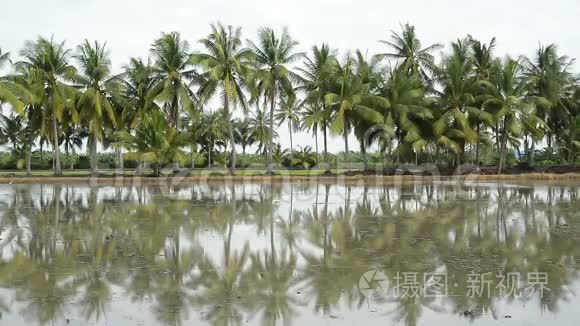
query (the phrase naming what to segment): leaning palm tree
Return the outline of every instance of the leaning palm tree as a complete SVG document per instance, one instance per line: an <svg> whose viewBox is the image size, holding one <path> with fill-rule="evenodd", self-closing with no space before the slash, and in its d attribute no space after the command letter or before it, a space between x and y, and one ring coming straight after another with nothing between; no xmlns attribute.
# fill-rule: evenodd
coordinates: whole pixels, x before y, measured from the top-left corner
<svg viewBox="0 0 580 326"><path fill-rule="evenodd" d="M79 62L81 75L77 79L80 84L84 86L84 90L78 101L78 107L80 110L80 116L84 123L88 128L89 137L88 142L90 157L91 173L98 173L98 157L97 148L98 142L102 142L105 130L105 128L115 128L117 121L114 105L126 102L122 97L122 86L115 77L111 77L111 62L109 53L106 49L106 45L98 42L90 43L87 39L83 44L78 47L78 54L76 57Z"/></svg>
<svg viewBox="0 0 580 326"><path fill-rule="evenodd" d="M430 84L431 74L435 69L434 56L430 53L443 47L440 43L435 43L423 48L421 42L416 36L415 27L408 24L401 26L402 32L399 34L393 31L391 33L391 41L383 40L379 41L388 47L389 51L378 55L379 58L396 59L404 66L408 74L417 74L421 76L423 80Z"/></svg>
<svg viewBox="0 0 580 326"><path fill-rule="evenodd" d="M270 105L269 120L270 124L270 129L274 129L274 115L276 102L286 96L293 96L294 92L290 78L294 76L289 70L288 66L301 57L301 53L294 52L298 43L292 39L285 28L279 37L271 28L260 28L258 32L258 43L249 42L251 48L255 54L256 75L257 85L256 84L255 98L263 97L264 102L264 106ZM273 139L271 139L267 151L267 174L272 174L272 163Z"/></svg>
<svg viewBox="0 0 580 326"><path fill-rule="evenodd" d="M180 129L180 116L182 111L189 111L193 110L194 106L195 97L188 85L195 76L195 72L191 67L191 57L189 53L189 43L182 40L180 34L176 32L170 33L163 33L161 37L152 44L151 51L154 62L154 69L156 77L156 86L150 91L149 102L155 100L162 104L163 108L167 115L168 121L173 128Z"/></svg>
<svg viewBox="0 0 580 326"><path fill-rule="evenodd" d="M247 105L243 90L246 84L246 80L250 73L250 68L249 64L253 57L253 53L248 49L242 47L241 36L241 28L233 28L231 25L226 28L220 24L210 26L213 31L204 39L199 41L205 48L206 52L192 55L192 62L199 65L203 68L204 72L202 76L202 84L198 92L202 100L206 101L213 97L216 91L220 90L220 95L222 102L225 118L228 128L229 140L231 147L230 174L234 174L236 165L235 135L233 126L231 124L232 117L231 112L236 105L240 104L243 110L247 112Z"/></svg>
<svg viewBox="0 0 580 326"><path fill-rule="evenodd" d="M44 85L44 92L42 100L46 116L51 122L51 127L47 132L52 142L54 153L54 175L62 175L61 162L59 145L59 124L66 110L71 108L73 104L71 100L76 90L64 82L76 79L76 70L70 63L70 50L66 48L65 43L59 43L41 37L33 42L27 42L25 47L21 54L24 59L16 64L22 69L26 69L36 76L40 84Z"/></svg>
<svg viewBox="0 0 580 326"><path fill-rule="evenodd" d="M330 78L332 75L337 63L336 57L327 44L323 44L319 47L313 46L311 56L305 56L303 68L296 68L300 74L299 85L297 89L306 93L306 101L309 109L304 112L304 123L309 128L315 124L322 132L324 144L324 155L328 154L327 138L328 120L328 112L324 98L331 84ZM311 115L306 111L312 110ZM318 137L316 131L314 136Z"/></svg>
<svg viewBox="0 0 580 326"><path fill-rule="evenodd" d="M300 127L299 120L300 103L296 100L295 96L290 96L283 99L281 103L280 102L280 107L275 117L276 121L277 119L279 124L280 125L286 121L288 127L290 139L290 151L293 152L293 135L295 131L299 131Z"/></svg>

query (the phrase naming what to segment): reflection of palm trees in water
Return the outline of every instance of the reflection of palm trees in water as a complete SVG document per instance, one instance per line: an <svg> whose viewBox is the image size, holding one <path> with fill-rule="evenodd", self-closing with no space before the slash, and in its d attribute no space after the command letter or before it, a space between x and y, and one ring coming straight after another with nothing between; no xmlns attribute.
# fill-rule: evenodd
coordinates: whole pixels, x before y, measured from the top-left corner
<svg viewBox="0 0 580 326"><path fill-rule="evenodd" d="M457 188L444 185L406 185L401 188L343 187L320 184L308 189L300 185L250 185L170 188L171 198L163 197L160 188L146 186L105 191L98 188L58 186L10 187L10 195L0 199L3 255L0 259L0 285L9 296L4 298L5 305L12 302L21 304L28 318L43 324L59 321L73 307L67 303L75 301L85 320L100 320L111 308L112 286L123 288L130 301L147 303L161 323L177 325L196 315L188 313L192 308L203 311L203 318L214 325L240 324L254 315L264 324L291 323L298 314L305 313L304 304L327 315L336 313L346 305L356 309L365 309L364 300L357 288L359 277L368 269L381 268L392 281L398 272L414 272L420 275L442 269L456 276L454 282L465 283L469 272L510 273L549 272L549 295L539 301L542 309L555 312L569 295L569 287L578 277L576 266L579 259L580 222L576 214L580 207L575 187L548 187L539 191L529 187L507 187L489 188L464 185L459 198ZM423 298L396 298L380 302L394 319L413 326L420 320L425 308L456 313L473 310L473 319L484 310L495 314L501 298L494 289L490 296L467 298L463 295L449 297L439 306ZM241 225L255 225L253 232L267 236L267 249L256 249L252 236L241 247L236 240L245 232ZM224 240L218 258L209 251L204 237L216 233ZM310 209L304 209L295 203L304 190L316 194ZM330 190L342 191L345 201L330 202ZM363 195L351 203L354 191Z"/></svg>

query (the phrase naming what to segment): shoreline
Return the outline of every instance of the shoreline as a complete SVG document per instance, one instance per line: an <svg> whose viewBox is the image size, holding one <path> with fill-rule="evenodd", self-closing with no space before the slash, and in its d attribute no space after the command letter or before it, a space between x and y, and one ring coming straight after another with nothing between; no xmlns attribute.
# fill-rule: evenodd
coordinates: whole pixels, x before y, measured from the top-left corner
<svg viewBox="0 0 580 326"><path fill-rule="evenodd" d="M580 173L565 173L561 174L551 173L522 173L520 174L509 174L493 175L471 174L452 176L408 175L370 175L366 174L346 175L342 174L333 176L323 175L275 175L271 176L257 175L242 175L238 176L222 175L192 176L163 176L159 177L137 176L57 176L25 176L13 175L0 177L0 184L78 184L101 185L170 184L192 184L215 183L252 182L251 183L318 182L336 184L349 184L362 182L366 184L386 185L401 182L425 181L434 182L456 181L469 182L500 182L504 181L517 182L532 182L536 181L549 182L568 182L580 184Z"/></svg>

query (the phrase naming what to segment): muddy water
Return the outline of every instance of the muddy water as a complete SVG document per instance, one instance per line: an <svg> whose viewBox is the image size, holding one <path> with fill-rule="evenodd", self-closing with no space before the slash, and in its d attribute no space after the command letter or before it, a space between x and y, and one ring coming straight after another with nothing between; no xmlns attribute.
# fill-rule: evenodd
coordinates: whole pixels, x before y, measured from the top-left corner
<svg viewBox="0 0 580 326"><path fill-rule="evenodd" d="M167 187L101 187L34 185L0 187L0 325L7 325L453 325L579 325L580 265L580 186L485 184L456 186L442 183L384 187L349 187L323 184L231 185Z"/></svg>

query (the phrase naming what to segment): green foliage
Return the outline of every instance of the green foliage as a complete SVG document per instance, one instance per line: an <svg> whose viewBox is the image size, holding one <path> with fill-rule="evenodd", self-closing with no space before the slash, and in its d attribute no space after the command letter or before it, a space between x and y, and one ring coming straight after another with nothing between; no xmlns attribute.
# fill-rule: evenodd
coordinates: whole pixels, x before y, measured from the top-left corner
<svg viewBox="0 0 580 326"><path fill-rule="evenodd" d="M304 147L299 150L287 153L283 157L281 162L283 166L287 168L310 169L315 167L318 163L318 155L312 151L312 149L308 146Z"/></svg>
<svg viewBox="0 0 580 326"><path fill-rule="evenodd" d="M22 59L0 76L0 102L15 111L1 118L0 141L12 158L4 156L2 166L9 168L22 168L29 162L32 168L53 169L59 175L62 167L87 168L87 157L76 153L87 150L92 168L117 168L122 153L126 151L124 166L134 167L143 162L151 163L157 171L165 164L178 163L196 167L217 165L235 167L282 164L294 168L310 168L323 162L332 167L348 162L369 164L432 163L448 166L474 162L497 166L520 164L575 164L580 155L580 87L570 67L573 60L560 54L556 45L540 46L531 58L499 58L494 55L495 37L485 44L469 36L456 40L436 64L433 55L441 44L423 46L414 27L406 23L385 42L385 53L370 55L356 49L342 57L327 44L315 45L307 55L296 52L297 43L285 29L279 33L268 27L260 28L254 41L242 41L242 29L217 23L194 47L177 32L164 33L151 44L149 60L131 58L120 74L115 75L106 43L84 41L74 52L63 43L41 37L26 44L20 54ZM345 154L327 154L329 137L341 135ZM313 150L304 144L294 144L294 132L306 130L314 136ZM290 149L281 148L277 126L284 125L289 129ZM54 143L60 145L41 159L33 150L51 148ZM360 153L349 148L349 136L357 137ZM0 65L10 63L8 54L0 51ZM523 157L518 162L511 152ZM103 148L105 153L97 154L97 147ZM321 139L325 148L318 149ZM243 116L235 118L238 109Z"/></svg>

